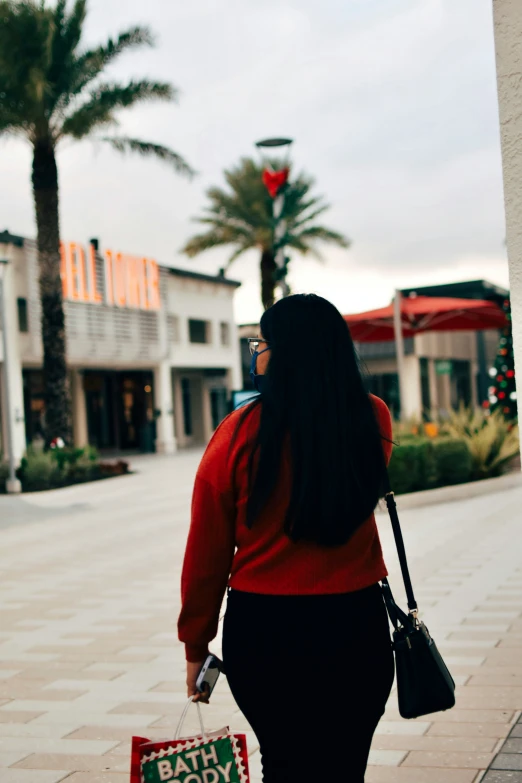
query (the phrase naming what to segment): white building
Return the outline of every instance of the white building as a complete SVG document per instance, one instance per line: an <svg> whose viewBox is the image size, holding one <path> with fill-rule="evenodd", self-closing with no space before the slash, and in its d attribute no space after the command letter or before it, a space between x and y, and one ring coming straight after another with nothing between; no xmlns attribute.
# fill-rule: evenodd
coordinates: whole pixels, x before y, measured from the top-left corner
<svg viewBox="0 0 522 783"><path fill-rule="evenodd" d="M90 444L109 451L153 450L170 454L177 448L206 442L227 411L230 390L241 388L239 345L233 311L233 297L239 283L228 279L160 266L152 260L99 249L96 239L85 246L71 242L62 246L62 278L66 324L68 365L70 369L75 445ZM0 232L0 258L9 262L3 267L9 356L10 398L15 458L20 458L31 440L41 432L45 408L43 377L37 254L35 241ZM1 392L2 432L6 431L5 387Z"/></svg>

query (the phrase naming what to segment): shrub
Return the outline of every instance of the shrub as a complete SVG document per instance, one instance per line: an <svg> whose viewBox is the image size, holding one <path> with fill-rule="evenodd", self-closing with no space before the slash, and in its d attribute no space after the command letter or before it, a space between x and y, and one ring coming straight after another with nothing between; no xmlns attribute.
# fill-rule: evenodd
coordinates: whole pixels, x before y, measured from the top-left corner
<svg viewBox="0 0 522 783"><path fill-rule="evenodd" d="M470 480L472 473L472 458L470 450L467 443L464 439L446 439L442 438L433 442L434 453L438 477L438 484L441 486L463 483Z"/></svg>
<svg viewBox="0 0 522 783"><path fill-rule="evenodd" d="M81 448L53 449L46 452L35 446L29 446L26 455L22 460L21 465L17 473L22 483L22 491L37 491L55 488L78 483L82 483L107 477L107 473L103 471L95 449L91 447Z"/></svg>
<svg viewBox="0 0 522 783"><path fill-rule="evenodd" d="M49 452L36 452L29 448L26 455L22 460L20 468L18 472L22 485L23 491L36 491L45 490L60 485L61 481L61 473L52 456Z"/></svg>
<svg viewBox="0 0 522 783"><path fill-rule="evenodd" d="M471 479L471 455L465 440L459 439L442 438L437 440L406 437L394 448L389 468L390 481L392 487L396 493L401 494L429 489L444 485L461 483Z"/></svg>
<svg viewBox="0 0 522 783"><path fill-rule="evenodd" d="M500 410L487 415L484 411L467 409L462 405L458 411L451 412L447 420L441 424L442 431L453 437L460 437L466 440L471 454L472 464L472 478L478 479L501 475L508 468L509 464L519 453L519 439L518 424L508 421Z"/></svg>
<svg viewBox="0 0 522 783"><path fill-rule="evenodd" d="M86 446L88 447L76 448L72 447L52 449L50 452L59 467L60 471L65 472L71 467L81 463L85 464L89 463L92 464L97 462L98 458L98 453L94 447Z"/></svg>
<svg viewBox="0 0 522 783"><path fill-rule="evenodd" d="M89 481L94 480L100 477L100 473L99 464L85 455L81 455L75 460L64 465L63 474L65 484L82 483Z"/></svg>
<svg viewBox="0 0 522 783"><path fill-rule="evenodd" d="M6 482L9 476L9 467L7 463L3 461L2 455L0 455L0 493L6 493Z"/></svg>
<svg viewBox="0 0 522 783"><path fill-rule="evenodd" d="M395 492L404 493L436 487L438 477L437 468L432 442L430 440L406 436L393 450L389 468L390 482Z"/></svg>
<svg viewBox="0 0 522 783"><path fill-rule="evenodd" d="M439 473L433 441L430 439L421 442L418 455L419 467L419 489L430 489L436 487L439 481Z"/></svg>
<svg viewBox="0 0 522 783"><path fill-rule="evenodd" d="M419 481L419 463L418 459L419 449L419 445L414 443L407 444L396 446L393 450L388 470L391 486L394 492L398 494L402 494L413 491L416 487Z"/></svg>

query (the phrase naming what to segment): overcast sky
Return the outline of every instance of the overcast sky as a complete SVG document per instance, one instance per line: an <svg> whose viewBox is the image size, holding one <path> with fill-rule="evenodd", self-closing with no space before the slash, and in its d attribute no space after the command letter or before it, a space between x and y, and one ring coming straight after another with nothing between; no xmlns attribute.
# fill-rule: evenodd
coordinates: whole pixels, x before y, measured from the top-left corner
<svg viewBox="0 0 522 783"><path fill-rule="evenodd" d="M121 115L123 132L168 145L185 156L200 175L190 184L155 161L118 156L115 152L87 142L65 146L59 152L62 238L85 243L96 235L104 247L155 257L160 262L215 273L228 255L216 250L189 262L178 250L197 227L191 220L205 204L205 189L223 182L222 171L244 155L254 154L253 141L270 135L294 137L293 166L316 177L316 190L333 205L323 222L347 234L354 242L348 251L324 247L325 264L294 256L290 280L294 291L315 291L331 299L345 313L387 304L395 287L481 278L508 285L494 59L491 0L189 0L90 0L86 39L91 44L136 23L149 24L158 36L156 49L125 55L110 73L116 78L148 76L173 82L182 91L179 106L150 104ZM10 141L0 145L0 228L32 237L35 233L30 188L30 150L20 142ZM261 313L256 252L235 263L230 275L243 282L236 301L237 321L254 322Z"/></svg>

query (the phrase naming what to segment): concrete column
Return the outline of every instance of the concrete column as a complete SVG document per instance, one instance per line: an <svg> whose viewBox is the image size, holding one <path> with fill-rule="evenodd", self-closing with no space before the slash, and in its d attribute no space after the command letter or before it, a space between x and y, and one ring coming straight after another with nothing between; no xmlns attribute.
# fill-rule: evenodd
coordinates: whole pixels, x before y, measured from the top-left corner
<svg viewBox="0 0 522 783"><path fill-rule="evenodd" d="M26 437L24 413L23 383L18 324L14 283L14 272L13 263L6 263L3 269L3 276L6 333L8 344L8 373L10 410L7 409L6 398L5 377L3 364L7 358L2 355L2 379L1 384L3 423L3 435L2 440L4 458L8 456L7 437L7 416L11 418L13 443L12 445L14 458L17 463L21 460L26 450Z"/></svg>
<svg viewBox="0 0 522 783"><path fill-rule="evenodd" d="M401 399L401 408L402 414L401 418L410 418L412 417L421 418L422 414L422 395L419 358L416 355L404 356L404 399Z"/></svg>
<svg viewBox="0 0 522 783"><path fill-rule="evenodd" d="M88 445L88 431L87 414L85 392L83 386L83 373L77 369L72 369L71 376L72 408L73 424L73 439L75 448L82 448Z"/></svg>
<svg viewBox="0 0 522 783"><path fill-rule="evenodd" d="M452 409L451 402L451 376L448 374L438 375L439 408L442 413L447 415Z"/></svg>
<svg viewBox="0 0 522 783"><path fill-rule="evenodd" d="M520 388L522 384L522 182L522 5L520 0L494 0L493 5L497 76L505 201L507 246L509 265L511 301L515 363Z"/></svg>
<svg viewBox="0 0 522 783"><path fill-rule="evenodd" d="M176 442L179 448L184 448L186 444L185 439L183 416L181 380L180 376L175 371L172 375L174 409L174 429Z"/></svg>
<svg viewBox="0 0 522 783"><path fill-rule="evenodd" d="M435 368L435 360L429 357L428 362L428 374L430 394L431 411L430 412L432 417L437 417L439 411L440 405L438 397L437 378Z"/></svg>
<svg viewBox="0 0 522 783"><path fill-rule="evenodd" d="M478 395L478 387L480 371L479 365L479 361L472 360L470 363L470 371L471 393L471 408L478 408L480 403Z"/></svg>
<svg viewBox="0 0 522 783"><path fill-rule="evenodd" d="M202 385L202 412L203 434L203 439L205 444L209 442L213 433L212 422L211 407L210 390L207 383L203 382Z"/></svg>
<svg viewBox="0 0 522 783"><path fill-rule="evenodd" d="M204 389L204 383L203 374L192 374L190 378L191 400L192 424L192 431L191 442L195 444L203 444L205 441L205 422Z"/></svg>
<svg viewBox="0 0 522 783"><path fill-rule="evenodd" d="M240 337L238 329L235 323L230 323L230 330L231 348L234 354L233 364L229 372L229 376L232 387L232 389L237 390L243 389L243 375L242 368L241 345Z"/></svg>
<svg viewBox="0 0 522 783"><path fill-rule="evenodd" d="M155 445L157 453L166 454L173 454L176 450L176 443L174 435L174 408L171 369L167 360L163 360L159 365L154 368L154 388L155 408L158 415L156 421L157 435Z"/></svg>

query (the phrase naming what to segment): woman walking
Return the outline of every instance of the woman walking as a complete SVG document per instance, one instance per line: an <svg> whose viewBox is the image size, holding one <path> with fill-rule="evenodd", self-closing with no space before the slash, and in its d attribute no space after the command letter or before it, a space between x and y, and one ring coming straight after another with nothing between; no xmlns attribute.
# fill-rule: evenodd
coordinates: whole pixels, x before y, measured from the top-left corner
<svg viewBox="0 0 522 783"><path fill-rule="evenodd" d="M348 327L336 307L316 295L297 295L281 300L263 314L259 338L251 339L252 377L261 396L223 421L209 445L198 470L193 494L192 517L182 576L182 609L179 621L179 638L186 646L188 693L195 694L195 680L217 631L221 602L229 586L223 636L224 667L233 696L259 740L265 783L363 783L371 741L393 684L394 666L387 616L378 582L387 574L373 512L381 492L383 475L391 454L391 417L383 401L366 393Z"/></svg>

